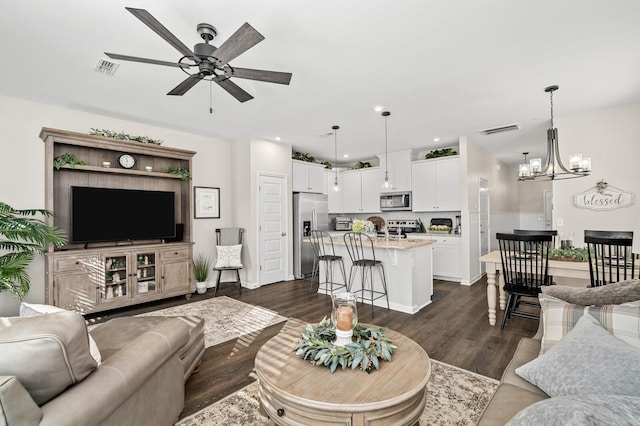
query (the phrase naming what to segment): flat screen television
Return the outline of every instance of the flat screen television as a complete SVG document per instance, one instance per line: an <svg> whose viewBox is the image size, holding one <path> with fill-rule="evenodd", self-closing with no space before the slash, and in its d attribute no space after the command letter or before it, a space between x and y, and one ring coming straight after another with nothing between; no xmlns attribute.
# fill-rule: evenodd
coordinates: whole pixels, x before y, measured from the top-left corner
<svg viewBox="0 0 640 426"><path fill-rule="evenodd" d="M71 186L71 242L78 243L162 239L175 238L175 193L166 191L135 190Z"/></svg>

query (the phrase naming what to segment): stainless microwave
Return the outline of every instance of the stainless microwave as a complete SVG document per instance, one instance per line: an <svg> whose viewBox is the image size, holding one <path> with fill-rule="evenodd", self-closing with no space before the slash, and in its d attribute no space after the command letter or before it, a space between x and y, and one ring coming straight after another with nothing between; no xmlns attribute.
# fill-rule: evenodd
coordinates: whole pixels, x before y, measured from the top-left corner
<svg viewBox="0 0 640 426"><path fill-rule="evenodd" d="M380 196L380 211L389 211L412 210L412 197L410 191L405 191L403 192L381 193Z"/></svg>

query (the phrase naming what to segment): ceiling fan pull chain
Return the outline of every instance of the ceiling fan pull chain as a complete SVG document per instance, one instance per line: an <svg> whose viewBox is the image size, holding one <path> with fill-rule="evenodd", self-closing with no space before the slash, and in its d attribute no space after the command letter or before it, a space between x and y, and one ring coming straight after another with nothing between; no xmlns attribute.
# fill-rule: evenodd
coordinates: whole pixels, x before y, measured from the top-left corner
<svg viewBox="0 0 640 426"><path fill-rule="evenodd" d="M213 112L212 105L212 80L208 80L210 81L210 106L209 111L210 109L210 114L214 113Z"/></svg>

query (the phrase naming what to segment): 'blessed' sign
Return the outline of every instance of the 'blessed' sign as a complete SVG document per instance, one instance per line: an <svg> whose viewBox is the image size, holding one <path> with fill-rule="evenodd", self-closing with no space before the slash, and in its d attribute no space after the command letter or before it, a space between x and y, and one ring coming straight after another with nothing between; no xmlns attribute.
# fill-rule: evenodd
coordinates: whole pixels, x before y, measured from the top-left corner
<svg viewBox="0 0 640 426"><path fill-rule="evenodd" d="M635 195L630 192L621 190L609 185L605 181L600 181L597 186L578 194L574 195L574 205L579 208L585 208L595 210L611 210L619 208L632 206L635 202Z"/></svg>

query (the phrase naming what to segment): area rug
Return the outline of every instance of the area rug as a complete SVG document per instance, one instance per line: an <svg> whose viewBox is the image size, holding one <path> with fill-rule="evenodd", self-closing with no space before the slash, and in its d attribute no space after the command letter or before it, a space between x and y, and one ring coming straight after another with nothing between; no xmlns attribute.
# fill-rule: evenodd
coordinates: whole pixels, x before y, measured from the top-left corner
<svg viewBox="0 0 640 426"><path fill-rule="evenodd" d="M168 316L191 315L200 317L204 319L205 347L209 347L262 329L269 326L286 320L287 318L267 309L249 304L224 296L214 298L186 304L138 315L139 316Z"/></svg>
<svg viewBox="0 0 640 426"><path fill-rule="evenodd" d="M419 421L420 426L433 425L475 425L498 385L498 381L447 364L432 360L432 372L427 387L427 400L426 407ZM175 426L258 425L264 421L259 412L258 391L257 381L192 415L179 421Z"/></svg>

